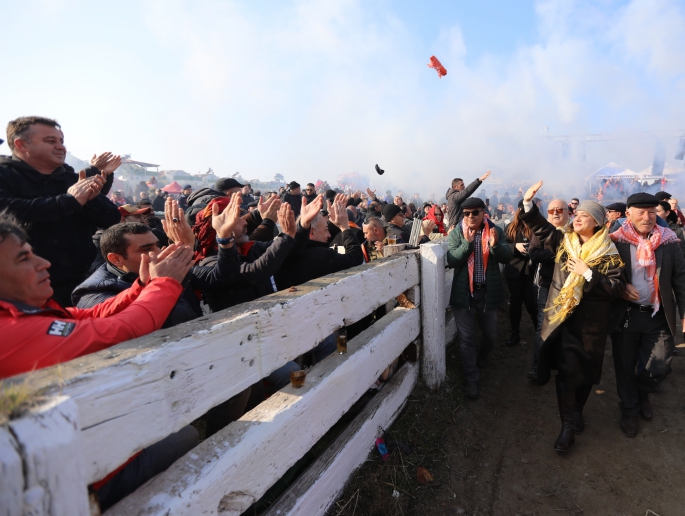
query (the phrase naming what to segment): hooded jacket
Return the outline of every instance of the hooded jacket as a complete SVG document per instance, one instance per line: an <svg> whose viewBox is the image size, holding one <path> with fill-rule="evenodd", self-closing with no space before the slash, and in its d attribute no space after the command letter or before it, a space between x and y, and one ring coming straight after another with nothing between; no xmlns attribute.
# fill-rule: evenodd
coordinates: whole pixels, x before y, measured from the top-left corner
<svg viewBox="0 0 685 516"><path fill-rule="evenodd" d="M52 174L43 174L16 157L0 156L0 210L7 209L28 226L28 236L35 253L51 262L50 273L53 287L74 284L83 279L95 257L97 251L91 238L98 228L107 228L120 222L121 216L116 206L102 194L82 206L67 190L78 181L78 174L67 164L58 167ZM89 177L100 173L96 167L90 167L85 171ZM106 187L111 185L113 174L107 177Z"/></svg>

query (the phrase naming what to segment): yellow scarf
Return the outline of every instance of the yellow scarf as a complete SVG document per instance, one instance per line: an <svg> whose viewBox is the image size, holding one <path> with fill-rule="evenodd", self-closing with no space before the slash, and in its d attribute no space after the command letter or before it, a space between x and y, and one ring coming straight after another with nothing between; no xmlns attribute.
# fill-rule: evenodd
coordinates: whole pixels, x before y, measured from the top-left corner
<svg viewBox="0 0 685 516"><path fill-rule="evenodd" d="M558 249L555 262L561 263L562 270L568 271L568 258L572 257L583 261L591 268L602 274L606 274L610 268L619 267L624 265L613 242L610 238L608 228L604 227L592 236L588 241L581 245L579 235L573 231L566 231L563 240ZM584 276L570 272L562 288L550 307L544 311L555 311L549 319L551 323L562 322L571 314L582 298L585 281Z"/></svg>

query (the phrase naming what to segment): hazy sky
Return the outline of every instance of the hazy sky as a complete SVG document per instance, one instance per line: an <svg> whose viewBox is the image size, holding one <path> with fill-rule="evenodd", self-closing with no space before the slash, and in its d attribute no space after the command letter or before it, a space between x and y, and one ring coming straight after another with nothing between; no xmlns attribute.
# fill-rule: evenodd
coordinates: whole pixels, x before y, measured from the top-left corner
<svg viewBox="0 0 685 516"><path fill-rule="evenodd" d="M685 3L681 0L426 1L336 0L315 1L141 0L136 1L26 0L0 3L3 78L0 82L0 122L31 113L54 117L63 125L68 149L82 159L103 150L132 154L132 158L194 173L212 167L220 176L240 171L243 177L268 179L278 172L301 182L322 178L333 182L339 174L353 170L370 175L373 187L443 191L454 174L469 180L491 167L495 177L541 177L551 180L584 175L611 160L637 170L651 165L654 140L624 141L587 145L587 162L560 159L560 145L542 144L539 136L544 125L554 134L685 129ZM449 71L443 79L425 65L434 53ZM668 161L673 161L676 139L665 140ZM387 171L381 179L372 172L376 162Z"/></svg>

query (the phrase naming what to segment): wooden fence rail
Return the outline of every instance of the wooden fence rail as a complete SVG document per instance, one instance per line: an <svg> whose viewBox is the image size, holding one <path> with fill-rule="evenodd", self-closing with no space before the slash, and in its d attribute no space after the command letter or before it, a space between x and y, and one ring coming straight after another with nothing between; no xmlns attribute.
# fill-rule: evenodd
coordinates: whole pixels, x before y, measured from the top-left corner
<svg viewBox="0 0 685 516"><path fill-rule="evenodd" d="M109 510L106 514L239 514L262 496L342 416L410 342L423 340L422 371L428 386L438 387L445 377L445 342L454 335L453 320L445 315L447 282L452 278L445 276L444 244L436 243L307 283L294 292L281 292L57 366L12 379L43 395L46 402L0 428L0 515L88 515L87 485L106 476L136 452L166 437L313 347L336 330L359 320L405 291L418 308L396 308L350 342L347 355L332 355L309 370L304 388L296 389L288 386L188 453L163 473ZM380 408L372 414L362 413L354 434L342 439L341 458L331 461L336 482L322 481L332 472L324 466L315 482L317 495L331 502L372 445L380 425L389 426L415 384L418 368L410 363L377 402ZM298 514L300 501L280 514ZM304 498L312 487L300 483Z"/></svg>

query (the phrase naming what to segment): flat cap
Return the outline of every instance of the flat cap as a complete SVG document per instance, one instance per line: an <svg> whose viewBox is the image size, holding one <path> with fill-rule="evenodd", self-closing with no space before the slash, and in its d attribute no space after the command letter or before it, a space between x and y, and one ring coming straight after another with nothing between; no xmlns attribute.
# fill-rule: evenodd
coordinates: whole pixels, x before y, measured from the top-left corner
<svg viewBox="0 0 685 516"><path fill-rule="evenodd" d="M626 204L621 202L616 202L606 206L606 210L609 211L614 211L618 212L625 213L626 209Z"/></svg>
<svg viewBox="0 0 685 516"><path fill-rule="evenodd" d="M236 179L232 178L220 178L215 184L215 189L219 191L225 192L233 188L241 188L245 185L239 183Z"/></svg>
<svg viewBox="0 0 685 516"><path fill-rule="evenodd" d="M654 194L654 195L658 200L662 201L662 200L666 201L672 197L673 196L669 193L664 191L659 191Z"/></svg>
<svg viewBox="0 0 685 516"><path fill-rule="evenodd" d="M655 196L651 194L641 192L641 193L632 194L627 200L626 207L629 208L634 206L637 207L655 207L658 205L659 199Z"/></svg>
<svg viewBox="0 0 685 516"><path fill-rule="evenodd" d="M461 208L485 208L485 204L483 200L477 197L469 197L461 204Z"/></svg>

